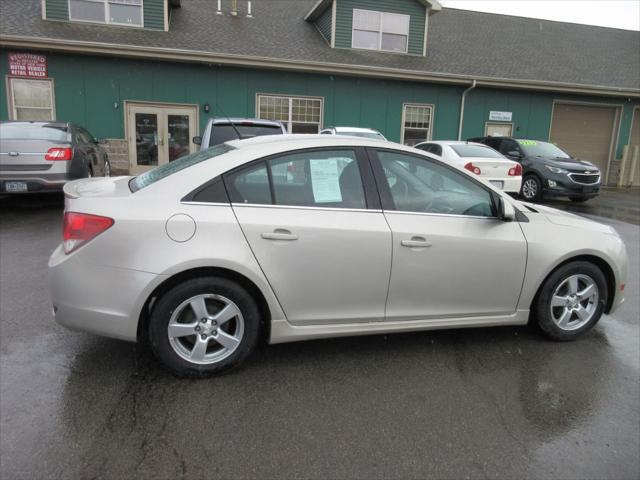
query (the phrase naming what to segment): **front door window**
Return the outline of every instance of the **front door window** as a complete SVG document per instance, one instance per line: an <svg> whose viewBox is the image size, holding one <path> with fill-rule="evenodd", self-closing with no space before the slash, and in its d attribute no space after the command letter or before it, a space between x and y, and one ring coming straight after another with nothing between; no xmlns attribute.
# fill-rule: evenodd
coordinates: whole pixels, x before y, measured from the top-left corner
<svg viewBox="0 0 640 480"><path fill-rule="evenodd" d="M128 118L128 134L130 165L131 173L137 174L156 166L168 163L195 151L196 147L191 140L196 134L196 107L168 106L158 106L138 104L131 104L127 106Z"/></svg>

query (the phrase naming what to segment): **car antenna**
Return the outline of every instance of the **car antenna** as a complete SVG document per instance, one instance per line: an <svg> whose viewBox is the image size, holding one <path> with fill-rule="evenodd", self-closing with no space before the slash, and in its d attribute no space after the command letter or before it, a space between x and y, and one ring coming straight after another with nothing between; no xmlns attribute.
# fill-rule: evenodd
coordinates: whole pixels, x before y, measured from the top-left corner
<svg viewBox="0 0 640 480"><path fill-rule="evenodd" d="M220 106L221 105L217 105L218 109L222 114L228 121L234 130L239 140L241 140L244 138L239 131L236 126L228 115L224 112Z"/></svg>

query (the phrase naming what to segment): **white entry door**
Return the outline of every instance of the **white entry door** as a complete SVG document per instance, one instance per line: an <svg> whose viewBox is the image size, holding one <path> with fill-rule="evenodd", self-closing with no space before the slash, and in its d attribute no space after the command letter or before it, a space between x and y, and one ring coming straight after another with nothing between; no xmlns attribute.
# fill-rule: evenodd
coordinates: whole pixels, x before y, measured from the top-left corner
<svg viewBox="0 0 640 480"><path fill-rule="evenodd" d="M129 148L130 174L138 174L156 166L165 164L197 150L197 146L191 141L193 137L197 135L197 106L184 106L137 104L127 104L127 137Z"/></svg>

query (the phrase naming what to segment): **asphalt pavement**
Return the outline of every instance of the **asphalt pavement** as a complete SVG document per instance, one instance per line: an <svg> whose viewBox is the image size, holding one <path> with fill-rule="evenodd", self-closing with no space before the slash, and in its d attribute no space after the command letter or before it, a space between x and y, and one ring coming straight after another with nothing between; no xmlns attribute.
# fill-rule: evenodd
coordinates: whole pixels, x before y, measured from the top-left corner
<svg viewBox="0 0 640 480"><path fill-rule="evenodd" d="M346 338L278 345L261 345L241 370L222 377L200 380L180 380L165 372L142 346L65 330L53 322L46 280L47 259L61 237L62 199L58 195L29 198L0 198L0 475L1 479L267 478L605 478L636 479L640 477L640 279L640 227L632 220L597 219L616 228L627 244L630 264L626 303L611 317L604 317L595 329L575 343L555 343L544 339L534 327L485 328ZM589 214L608 214L593 207Z"/></svg>

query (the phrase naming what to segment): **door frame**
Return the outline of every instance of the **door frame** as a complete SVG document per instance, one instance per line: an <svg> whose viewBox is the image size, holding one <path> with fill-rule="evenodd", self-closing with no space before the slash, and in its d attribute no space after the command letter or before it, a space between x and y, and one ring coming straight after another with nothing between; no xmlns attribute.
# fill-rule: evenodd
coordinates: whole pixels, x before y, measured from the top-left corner
<svg viewBox="0 0 640 480"><path fill-rule="evenodd" d="M484 137L489 136L488 132L489 128L489 125L493 125L508 126L510 127L510 134L505 136L512 137L513 135L513 122L488 121L485 122Z"/></svg>
<svg viewBox="0 0 640 480"><path fill-rule="evenodd" d="M193 153L197 150L198 146L193 143L193 137L200 135L199 130L200 121L199 116L199 104L142 101L132 100L123 101L124 106L123 110L124 120L124 136L127 142L127 147L129 162L129 172L133 174L136 166L133 162L136 155L135 150L135 146L129 137L130 130L129 113L130 108L139 107L143 108L156 109L159 113L165 110L178 109L191 109L194 114L194 132L190 132L189 139L189 152ZM158 126L160 129L160 121Z"/></svg>
<svg viewBox="0 0 640 480"><path fill-rule="evenodd" d="M632 109L631 115L631 119L628 136L627 145L630 145L631 138L632 136L634 123L636 112L640 113L640 105L638 106L634 106ZM638 117L638 121L640 124L640 114Z"/></svg>
<svg viewBox="0 0 640 480"><path fill-rule="evenodd" d="M568 100L554 99L552 103L552 107L548 134L546 139L551 142L550 136L552 131L555 108L556 104L565 105L577 105L607 108L615 108L614 122L611 136L609 154L607 161L605 174L603 176L605 181L601 181L602 186L607 186L611 167L612 159L615 157L618 147L621 122L623 108L623 104Z"/></svg>

